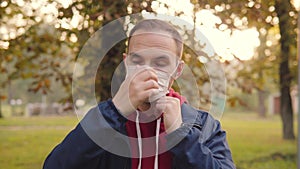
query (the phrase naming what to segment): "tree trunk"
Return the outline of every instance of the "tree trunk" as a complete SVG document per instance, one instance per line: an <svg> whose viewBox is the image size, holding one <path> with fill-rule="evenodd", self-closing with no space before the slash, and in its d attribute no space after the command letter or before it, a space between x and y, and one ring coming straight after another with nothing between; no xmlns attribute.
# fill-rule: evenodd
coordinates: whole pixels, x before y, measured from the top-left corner
<svg viewBox="0 0 300 169"><path fill-rule="evenodd" d="M262 90L258 90L258 102L259 100L258 104L258 108L259 116L264 118L265 116L266 118L266 109L264 101L265 103L265 92Z"/></svg>
<svg viewBox="0 0 300 169"><path fill-rule="evenodd" d="M110 49L106 54L98 68L96 79L96 85L95 92L98 100L106 100L112 97L111 82L113 76L118 66L122 61L123 58L122 55L125 51L125 40L119 42ZM119 1L103 0L102 2L104 15L103 20L103 26L117 19L126 15L127 13L127 5L125 1ZM123 30L124 24L122 20L118 20L117 22L112 22L115 24L110 31L105 33L101 38L102 42L102 49L108 49L110 44L115 43L109 40L115 40L114 36L126 33Z"/></svg>
<svg viewBox="0 0 300 169"><path fill-rule="evenodd" d="M266 64L259 64L258 73L257 85L258 99L258 115L263 118L266 117L265 97L265 87L266 85L263 79L265 79L264 75L265 65ZM261 44L257 49L258 54L258 58L257 62L260 63L264 63L264 60L266 56L265 54L265 50L267 49L266 43L268 34L259 32L259 37ZM268 30L269 28L267 27L266 29Z"/></svg>
<svg viewBox="0 0 300 169"><path fill-rule="evenodd" d="M0 118L3 118L2 111L2 98L1 98L0 99ZM1 96L1 95L0 93L0 98Z"/></svg>
<svg viewBox="0 0 300 169"><path fill-rule="evenodd" d="M290 92L291 76L289 68L289 55L291 54L290 49L293 37L291 33L291 29L293 28L289 14L291 7L290 1L282 0L276 0L276 4L275 6L277 15L279 19L279 25L281 38L280 41L281 46L280 63L280 94L281 92L280 101L280 114L282 119L283 127L283 138L291 140L291 139L295 139L293 121L293 113Z"/></svg>
<svg viewBox="0 0 300 169"><path fill-rule="evenodd" d="M112 97L117 91L123 80L125 76L125 70L124 66L122 62L123 58L123 54L126 48L125 41L128 39L124 39L117 44L109 50L99 66L97 73L96 86L95 90L98 100L105 100ZM115 23L112 30L107 33L103 39L108 40L114 39L115 35L120 35L120 33L125 35L124 28L124 18L122 21L121 17L128 15L127 10L128 3L132 3L132 9L133 13L141 12L144 9L151 12L151 1L146 1L146 7L142 0L134 1L122 1L102 0L103 10L104 15L103 18L103 26L107 24L116 19L120 19ZM113 76L117 76L116 84L111 84ZM108 41L101 43L105 47Z"/></svg>

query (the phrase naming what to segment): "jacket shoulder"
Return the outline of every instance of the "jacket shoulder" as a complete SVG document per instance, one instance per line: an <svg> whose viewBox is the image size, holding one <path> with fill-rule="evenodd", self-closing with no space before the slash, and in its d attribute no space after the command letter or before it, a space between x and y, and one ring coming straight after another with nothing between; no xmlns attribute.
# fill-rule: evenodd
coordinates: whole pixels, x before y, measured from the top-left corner
<svg viewBox="0 0 300 169"><path fill-rule="evenodd" d="M185 104L182 105L182 110L183 122L186 123L192 124L195 127L201 130L202 136L200 139L201 142L203 142L209 139L210 136L217 130L218 130L219 123L212 115L205 111L197 109L189 105Z"/></svg>

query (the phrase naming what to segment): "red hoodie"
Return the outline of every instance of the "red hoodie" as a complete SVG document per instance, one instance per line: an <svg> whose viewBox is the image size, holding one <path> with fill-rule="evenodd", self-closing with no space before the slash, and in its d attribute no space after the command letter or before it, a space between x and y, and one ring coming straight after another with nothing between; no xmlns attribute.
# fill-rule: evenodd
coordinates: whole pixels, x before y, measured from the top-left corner
<svg viewBox="0 0 300 169"><path fill-rule="evenodd" d="M167 151L163 151L166 149L166 141L164 137L166 134L164 125L163 121L163 117L160 124L159 137L159 151L165 153L158 154L158 168L161 169L171 169L171 165L172 157L171 153ZM154 139L151 139L147 140L143 139L142 145L143 159L142 157L141 168L144 169L154 169L154 167L155 155L148 157L144 157L147 155L143 153L147 151L147 154L155 154L155 149L156 144ZM156 120L154 120L154 121L146 123L141 123L139 124L141 132L141 138L155 137L156 133ZM128 121L126 124L126 129L129 137L137 138L137 136L136 123L132 121ZM132 156L134 157L138 157L138 146L137 139L130 139L131 148ZM187 101L186 100L183 96L176 92L172 89L170 89L168 94L166 95L169 96L174 97L179 99L180 100L180 104L182 104ZM139 159L137 158L132 158L132 169L137 169L139 164ZM136 116L136 112L132 115Z"/></svg>

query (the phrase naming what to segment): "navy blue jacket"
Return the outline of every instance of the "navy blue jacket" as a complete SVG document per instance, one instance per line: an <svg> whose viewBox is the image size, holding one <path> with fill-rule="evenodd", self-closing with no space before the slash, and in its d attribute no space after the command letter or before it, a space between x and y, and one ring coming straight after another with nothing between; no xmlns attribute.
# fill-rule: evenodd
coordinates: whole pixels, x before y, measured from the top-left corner
<svg viewBox="0 0 300 169"><path fill-rule="evenodd" d="M55 147L53 151L49 154L44 163L43 169L131 169L130 146L128 139L126 139L126 129L125 124L127 119L122 116L115 107L111 100L100 103L94 108L89 111L73 131L71 131L61 143ZM221 130L220 123L212 118L208 113L197 110L184 103L181 108L184 125L172 132L166 135L167 145L173 156L172 169L234 169L235 167L232 158L231 153L226 140L226 135L225 131Z"/></svg>

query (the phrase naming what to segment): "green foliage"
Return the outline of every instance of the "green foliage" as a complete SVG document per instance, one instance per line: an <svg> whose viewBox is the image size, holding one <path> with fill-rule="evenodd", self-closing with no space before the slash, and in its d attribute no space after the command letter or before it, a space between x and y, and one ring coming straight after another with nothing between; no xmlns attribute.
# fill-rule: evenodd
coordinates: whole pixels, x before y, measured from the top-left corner
<svg viewBox="0 0 300 169"><path fill-rule="evenodd" d="M266 46L263 45L258 48L258 58L255 64L260 65L257 67L252 64L248 67L254 68L253 71L244 71L240 72L242 79L242 83L239 83L242 90L250 93L253 88L259 91L263 92L267 86L265 86L265 81L267 80L264 75L269 61L265 55L267 55L265 51L268 49L272 56L277 56L278 62L279 87L281 96L280 101L280 114L282 115L284 139L294 139L292 120L293 122L293 113L290 92L290 87L292 79L295 79L290 72L291 67L296 67L296 64L291 64L289 63L292 58L295 59L292 55L291 49L295 48L296 44L296 26L297 12L292 6L290 1L280 0L276 0L256 1L252 0L246 1L233 0L223 1L219 0L215 1L208 0L206 1L198 1L201 7L210 8L219 16L222 18L223 22L220 26L224 23L231 29L240 29L250 27L256 27L260 34L260 39L262 43L266 42L266 35L270 30L271 28L278 27L279 29L280 37L278 47L280 47L279 53L277 50L271 50ZM258 72L258 78L254 77L252 72ZM260 102L263 103L262 99L263 95L260 95ZM258 64L263 63L265 64Z"/></svg>
<svg viewBox="0 0 300 169"><path fill-rule="evenodd" d="M70 85L72 72L72 62L74 62L74 50L71 50L72 45L70 39L63 39L63 32L61 32L54 26L55 22L50 23L47 19L51 14L41 14L39 9L30 4L30 1L26 1L22 4L9 0L7 5L2 5L7 1L3 1L1 4L0 16L5 16L1 18L1 26L11 32L10 34L0 34L0 42L6 42L9 44L8 48L0 46L0 53L1 57L0 64L0 69L3 75L0 79L1 88L10 85L12 81L19 79L30 79L31 83L27 86L27 90L35 93L38 92L45 94L52 92L51 89L54 83L59 83L65 87L65 91L70 93L71 89ZM45 8L52 3L48 2L40 6L40 8ZM14 19L14 23L10 21Z"/></svg>
<svg viewBox="0 0 300 169"><path fill-rule="evenodd" d="M5 74L0 79L0 84L2 88L9 86L12 81L19 79L30 79L32 83L26 88L34 93L39 92L43 94L48 94L53 91L53 84L60 83L68 95L63 101L72 101L71 90L73 66L79 55L80 50L87 40L90 37L100 28L111 21L131 13L141 12L143 10L151 11L151 1L109 1L105 0L101 1L86 0L82 1L76 1L66 6L49 0L44 3L39 4L29 1L25 1L24 4L10 0L1 2L0 11L1 20L0 27L17 33L13 34L6 33L0 34L0 44L8 44L8 46L0 46L0 72ZM98 98L105 99L111 97L110 91L110 83L112 74L122 59L122 53L126 50L124 41L110 50L105 57L105 64L99 65L98 75L96 81L97 91L96 91ZM98 50L100 45L105 45L99 38L99 45L96 45L97 50L92 47L90 54L94 56L99 56ZM53 7L58 9L58 11L42 11L43 7L47 9L48 5L52 5ZM88 74L89 67L85 66L83 73ZM131 11L127 11L127 6L131 8ZM110 32L113 38L115 32ZM9 20L16 20L18 22L11 22ZM19 17L23 18L18 20L15 19ZM23 23L21 26L18 21ZM52 21L48 20L52 17ZM73 19L75 23L72 23Z"/></svg>
<svg viewBox="0 0 300 169"><path fill-rule="evenodd" d="M211 9L218 16L222 19L222 23L215 25L218 27L226 25L231 30L255 27L259 33L260 41L261 43L253 59L249 61L241 61L240 64L244 67L235 69L239 71L238 76L238 81L234 79L233 83L237 83L242 90L249 93L254 89L264 90L269 87L265 85L270 81L278 85L279 85L279 65L281 56L279 48L281 44L275 37L282 32L281 37L287 34L289 38L286 42L289 43L288 47L295 48L296 44L296 30L295 32L296 25L297 13L295 9L291 7L290 3L285 3L286 5L275 7L275 0L257 1L242 1L238 0L222 1L218 0L214 1L207 0L209 1L198 1L201 8ZM279 23L277 11L278 7L285 11L285 18L289 21L285 28L279 28ZM295 61L295 53L289 57L291 60ZM294 70L296 66L291 64L290 68ZM269 45L265 45L268 41Z"/></svg>

